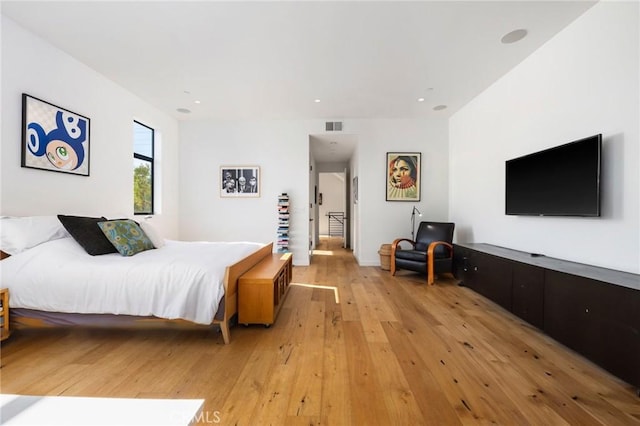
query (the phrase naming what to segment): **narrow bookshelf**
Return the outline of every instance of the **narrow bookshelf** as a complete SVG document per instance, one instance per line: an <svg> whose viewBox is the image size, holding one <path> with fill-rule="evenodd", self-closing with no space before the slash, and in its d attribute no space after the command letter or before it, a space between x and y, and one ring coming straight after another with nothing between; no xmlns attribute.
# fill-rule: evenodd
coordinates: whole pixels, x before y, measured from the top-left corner
<svg viewBox="0 0 640 426"><path fill-rule="evenodd" d="M281 253L285 253L289 252L289 197L287 193L283 193L278 196L278 217L277 240L277 252Z"/></svg>

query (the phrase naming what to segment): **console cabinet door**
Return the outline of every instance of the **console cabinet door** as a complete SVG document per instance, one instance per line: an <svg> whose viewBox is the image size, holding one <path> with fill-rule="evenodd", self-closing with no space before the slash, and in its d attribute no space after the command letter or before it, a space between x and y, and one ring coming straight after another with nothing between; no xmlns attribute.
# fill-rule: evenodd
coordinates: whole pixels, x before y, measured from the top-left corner
<svg viewBox="0 0 640 426"><path fill-rule="evenodd" d="M461 281L460 285L464 285L465 275L469 250L463 247L454 244L453 257L453 274L456 279Z"/></svg>
<svg viewBox="0 0 640 426"><path fill-rule="evenodd" d="M479 290L480 284L480 277L478 272L477 259L482 254L472 250L468 250L464 259L464 274L463 285L481 294L485 294Z"/></svg>
<svg viewBox="0 0 640 426"><path fill-rule="evenodd" d="M543 317L544 313L544 269L539 267L516 262L512 263L512 312L529 323L541 329L544 327Z"/></svg>
<svg viewBox="0 0 640 426"><path fill-rule="evenodd" d="M494 256L477 252L473 254L473 270L476 275L474 284L477 288L473 289L506 309L511 311L512 291L512 261Z"/></svg>
<svg viewBox="0 0 640 426"><path fill-rule="evenodd" d="M605 369L632 384L640 386L640 291L629 288L613 285L590 279L554 271L546 270L544 292L544 331L555 339L580 353Z"/></svg>

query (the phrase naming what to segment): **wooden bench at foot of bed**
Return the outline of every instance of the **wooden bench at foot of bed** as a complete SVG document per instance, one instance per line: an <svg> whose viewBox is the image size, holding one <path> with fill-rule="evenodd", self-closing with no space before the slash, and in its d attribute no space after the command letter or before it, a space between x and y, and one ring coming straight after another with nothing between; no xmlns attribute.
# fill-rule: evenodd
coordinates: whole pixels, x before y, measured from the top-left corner
<svg viewBox="0 0 640 426"><path fill-rule="evenodd" d="M225 344L230 342L229 322L234 315L238 313L238 284L240 277L264 260L271 258L273 250L273 242L269 244L233 265L227 267L225 275L225 311L224 320L213 321L219 324Z"/></svg>
<svg viewBox="0 0 640 426"><path fill-rule="evenodd" d="M275 253L266 257L239 278L238 322L246 325L251 324L262 324L269 326L274 323L278 313L283 304L288 289L292 279L292 253Z"/></svg>

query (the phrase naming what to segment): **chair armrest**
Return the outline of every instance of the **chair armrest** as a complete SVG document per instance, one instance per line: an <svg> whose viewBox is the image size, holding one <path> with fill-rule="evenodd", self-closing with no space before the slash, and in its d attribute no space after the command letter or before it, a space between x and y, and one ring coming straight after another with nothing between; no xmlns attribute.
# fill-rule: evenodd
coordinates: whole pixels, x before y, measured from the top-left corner
<svg viewBox="0 0 640 426"><path fill-rule="evenodd" d="M415 242L409 239L403 238L399 238L394 240L391 246L391 252L390 254L391 258L395 258L395 254L397 249L401 242L407 242L411 244L414 249L415 249Z"/></svg>
<svg viewBox="0 0 640 426"><path fill-rule="evenodd" d="M447 242L443 241L435 241L431 243L430 244L427 251L427 258L431 258L437 246L442 245L448 248L450 257L451 256L453 256L453 245Z"/></svg>
<svg viewBox="0 0 640 426"><path fill-rule="evenodd" d="M443 241L433 241L429 246L427 252L427 285L433 285L435 280L434 265L434 252L437 246L443 245L448 248L450 257L454 256L453 255L453 245L447 242Z"/></svg>

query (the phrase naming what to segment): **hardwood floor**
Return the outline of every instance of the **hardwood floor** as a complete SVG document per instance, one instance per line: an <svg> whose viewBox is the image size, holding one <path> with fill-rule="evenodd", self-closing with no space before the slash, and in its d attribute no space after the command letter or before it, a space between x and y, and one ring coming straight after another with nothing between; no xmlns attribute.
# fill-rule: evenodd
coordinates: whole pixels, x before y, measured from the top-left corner
<svg viewBox="0 0 640 426"><path fill-rule="evenodd" d="M640 425L640 400L634 389L487 300L449 278L427 288L424 277L403 270L394 277L377 267L358 267L349 251L339 248L339 239L323 240L309 267L293 267L293 286L273 327L235 325L231 330L231 345L224 345L218 331L194 329L112 330L61 329L41 330L17 330L2 344L1 393L40 395L169 398L204 398L206 402L199 424L248 425L467 425L485 424L522 425Z"/></svg>

